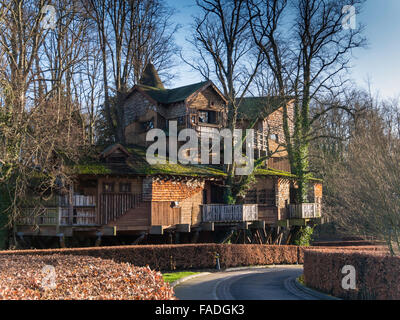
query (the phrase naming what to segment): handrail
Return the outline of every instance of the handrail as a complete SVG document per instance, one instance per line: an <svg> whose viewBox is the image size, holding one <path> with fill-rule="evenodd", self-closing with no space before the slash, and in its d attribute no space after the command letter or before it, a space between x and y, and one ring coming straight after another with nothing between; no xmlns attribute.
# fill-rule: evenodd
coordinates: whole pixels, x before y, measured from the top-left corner
<svg viewBox="0 0 400 320"><path fill-rule="evenodd" d="M99 206L100 210L100 214L101 224L107 224L112 221L116 220L123 215L129 210L138 207L143 200L142 194L124 193L102 193L100 196Z"/></svg>
<svg viewBox="0 0 400 320"><path fill-rule="evenodd" d="M254 221L258 220L258 208L257 204L245 204L235 205L213 204L201 204L202 210L202 216L203 222L223 222L246 221Z"/></svg>

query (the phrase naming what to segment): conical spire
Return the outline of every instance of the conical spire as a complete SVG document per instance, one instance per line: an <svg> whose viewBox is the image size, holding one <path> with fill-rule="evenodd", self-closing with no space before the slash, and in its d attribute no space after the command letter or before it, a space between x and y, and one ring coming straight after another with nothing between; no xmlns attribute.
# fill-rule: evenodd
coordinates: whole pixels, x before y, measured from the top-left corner
<svg viewBox="0 0 400 320"><path fill-rule="evenodd" d="M154 66L150 61L145 68L143 72L142 76L139 82L139 84L140 84L153 87L160 89L165 89L163 84Z"/></svg>

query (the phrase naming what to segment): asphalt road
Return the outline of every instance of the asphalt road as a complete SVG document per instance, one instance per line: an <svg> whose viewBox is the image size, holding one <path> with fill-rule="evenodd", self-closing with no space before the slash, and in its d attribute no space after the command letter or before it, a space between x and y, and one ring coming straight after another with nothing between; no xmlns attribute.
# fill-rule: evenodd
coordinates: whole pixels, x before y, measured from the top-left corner
<svg viewBox="0 0 400 320"><path fill-rule="evenodd" d="M294 285L295 279L301 275L303 271L302 266L279 266L275 267L261 268L232 271L217 272L190 279L174 287L175 295L182 300L316 300L320 298L303 291Z"/></svg>

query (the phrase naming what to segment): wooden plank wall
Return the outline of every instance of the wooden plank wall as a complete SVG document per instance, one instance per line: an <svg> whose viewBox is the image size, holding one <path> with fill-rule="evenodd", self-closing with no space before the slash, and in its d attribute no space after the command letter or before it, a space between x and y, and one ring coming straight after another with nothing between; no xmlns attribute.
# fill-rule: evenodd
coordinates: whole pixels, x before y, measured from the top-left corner
<svg viewBox="0 0 400 320"><path fill-rule="evenodd" d="M278 219L278 208L276 207L272 207L267 205L263 205L259 204L258 207L258 214L259 220L264 221L269 225L274 225L277 223Z"/></svg>
<svg viewBox="0 0 400 320"><path fill-rule="evenodd" d="M171 201L158 201L156 202L152 202L151 213L151 225L157 225L168 226L178 224L180 223L181 208L171 208Z"/></svg>

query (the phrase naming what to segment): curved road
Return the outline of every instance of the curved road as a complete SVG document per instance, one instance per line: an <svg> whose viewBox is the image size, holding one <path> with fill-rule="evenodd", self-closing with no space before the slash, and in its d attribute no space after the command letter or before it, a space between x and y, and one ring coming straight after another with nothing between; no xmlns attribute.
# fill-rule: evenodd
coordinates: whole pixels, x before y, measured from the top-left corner
<svg viewBox="0 0 400 320"><path fill-rule="evenodd" d="M301 275L303 271L302 266L276 266L278 267L258 268L248 269L233 271L227 271L211 273L187 280L174 287L175 295L182 300L315 300L321 298L312 295L309 293L299 289L294 283L295 279Z"/></svg>

